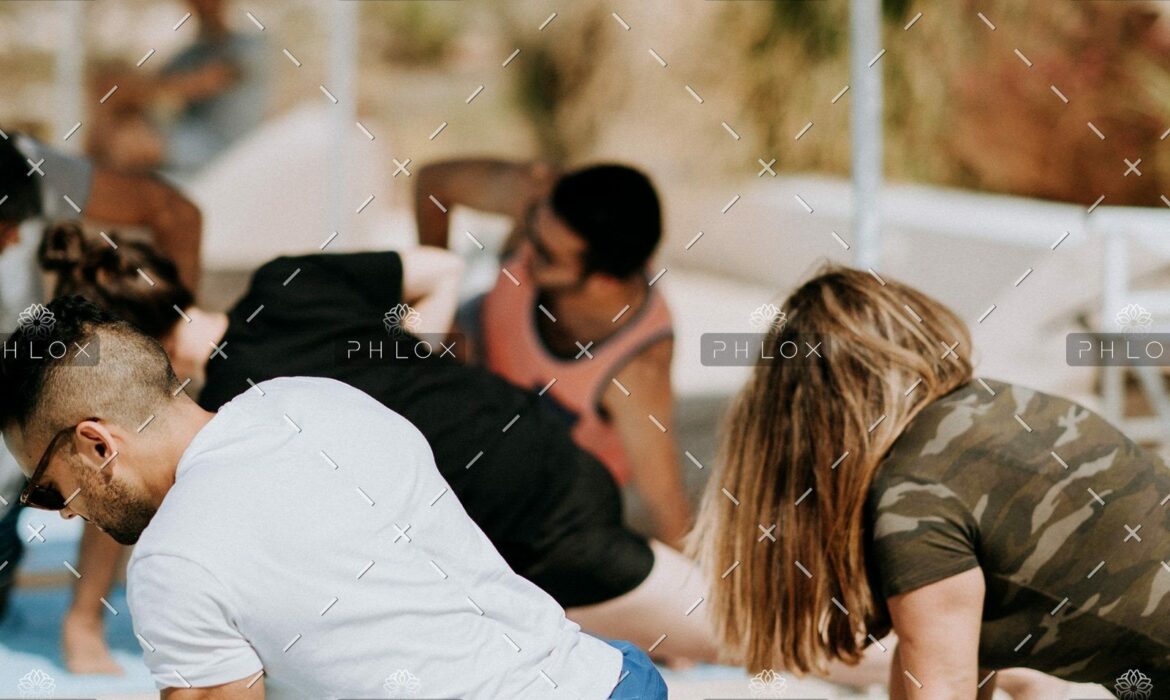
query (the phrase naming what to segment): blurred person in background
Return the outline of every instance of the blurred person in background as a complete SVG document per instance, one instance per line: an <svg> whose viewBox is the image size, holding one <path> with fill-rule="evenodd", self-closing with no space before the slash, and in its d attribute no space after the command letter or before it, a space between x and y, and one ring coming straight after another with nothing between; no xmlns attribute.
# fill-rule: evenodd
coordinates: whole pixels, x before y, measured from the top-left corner
<svg viewBox="0 0 1170 700"><path fill-rule="evenodd" d="M673 328L669 308L646 272L662 234L661 207L653 184L643 173L622 165L596 165L560 175L544 164L481 159L440 162L421 168L416 185L416 213L420 245L447 247L450 209L458 205L511 216L518 226L504 249L503 270L490 292L463 305L456 325L473 347L472 357L512 383L538 393L563 416L579 446L602 461L622 486L632 485L650 513L655 537L677 548L692 520L672 431L673 393L670 374L673 351ZM433 206L432 196L445 208Z"/></svg>
<svg viewBox="0 0 1170 700"><path fill-rule="evenodd" d="M763 339L768 353L738 397L726 422L718 474L709 481L692 543L713 585L711 603L722 644L741 650L750 669L782 666L796 672L823 672L831 662L854 663L880 649L888 659L891 699L989 699L998 684L1018 699L1078 697L1063 680L1111 685L1123 675L1141 673L1163 695L1170 686L1170 586L1161 562L1170 543L1170 474L1163 463L1093 412L1064 398L972 375L970 330L954 312L917 289L852 268L828 266L784 301L787 322ZM816 344L823 351L798 358L780 353L785 343ZM759 545L759 522L776 525L779 538L768 546ZM720 581L720 571L737 561L739 576ZM878 641L893 630L897 640Z"/></svg>
<svg viewBox="0 0 1170 700"><path fill-rule="evenodd" d="M0 323L13 328L34 304L46 301L37 256L45 225L54 220L81 216L91 221L143 227L151 232L157 245L177 261L177 273L193 289L198 283L200 272L201 217L198 209L178 191L154 177L128 174L59 152L23 133L9 133L0 138ZM106 536L89 527L84 530L78 567L87 574L75 583L73 601L62 630L63 655L67 669L77 673L115 673L120 670L110 655L104 637L102 596L106 594L116 574L120 549ZM10 454L0 447L0 619L5 613L23 548L17 529L19 510L16 496L24 480Z"/></svg>
<svg viewBox="0 0 1170 700"><path fill-rule="evenodd" d="M142 69L99 76L94 88L103 96L111 84L118 84L119 90L95 112L88 147L94 159L128 171L161 171L182 178L194 174L237 140L260 124L267 110L267 64L264 41L259 35L232 30L227 18L228 0L187 0L197 28L197 38L154 75L143 76Z"/></svg>

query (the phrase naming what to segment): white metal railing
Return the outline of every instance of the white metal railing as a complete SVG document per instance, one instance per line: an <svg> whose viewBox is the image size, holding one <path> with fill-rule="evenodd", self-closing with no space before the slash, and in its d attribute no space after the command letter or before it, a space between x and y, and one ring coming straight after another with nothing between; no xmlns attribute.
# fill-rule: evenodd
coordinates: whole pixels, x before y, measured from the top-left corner
<svg viewBox="0 0 1170 700"><path fill-rule="evenodd" d="M1121 309L1130 304L1137 304L1152 315L1151 331L1170 331L1170 287L1138 290L1132 286L1131 261L1132 243L1140 241L1143 247L1164 255L1170 262L1170 208L1098 207L1086 220L1087 233L1103 238L1101 311L1096 325L1099 332L1115 331L1108 326ZM1116 367L1101 367L1103 413L1108 419L1116 423L1135 441L1149 441L1170 442L1170 393L1166 389L1162 372L1156 367ZM1125 417L1124 381L1126 369L1133 370L1156 413L1151 417Z"/></svg>

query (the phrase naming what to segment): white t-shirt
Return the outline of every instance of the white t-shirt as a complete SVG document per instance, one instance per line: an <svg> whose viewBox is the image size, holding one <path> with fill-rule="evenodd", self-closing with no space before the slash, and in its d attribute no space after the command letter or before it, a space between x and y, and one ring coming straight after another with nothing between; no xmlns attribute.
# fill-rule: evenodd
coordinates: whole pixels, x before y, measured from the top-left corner
<svg viewBox="0 0 1170 700"><path fill-rule="evenodd" d="M363 392L331 379L296 377L266 381L232 400L196 435L179 461L175 482L134 551L129 566L128 600L146 662L159 687L208 687L253 677L263 668L266 686L272 697L349 698L400 697L461 698L607 698L618 681L622 663L620 651L580 631L551 597L512 571L468 515L438 471L426 440L413 425Z"/></svg>

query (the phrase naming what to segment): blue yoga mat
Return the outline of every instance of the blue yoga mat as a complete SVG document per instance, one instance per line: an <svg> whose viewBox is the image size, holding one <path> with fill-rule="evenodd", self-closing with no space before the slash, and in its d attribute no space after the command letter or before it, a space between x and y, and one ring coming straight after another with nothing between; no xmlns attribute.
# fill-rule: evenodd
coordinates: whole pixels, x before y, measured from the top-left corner
<svg viewBox="0 0 1170 700"><path fill-rule="evenodd" d="M134 637L123 587L118 587L106 598L117 613L107 611L105 616L112 653L125 672L123 676L78 676L68 673L63 667L59 645L61 622L72 595L67 585L52 588L22 589L15 591L7 617L0 625L0 697L61 697L82 698L100 696L156 693L155 686L142 660L142 650ZM65 521L54 514L24 510L18 527L21 538L25 543L25 556L19 568L26 574L57 574L71 578L65 562L75 566L81 529L80 520Z"/></svg>
<svg viewBox="0 0 1170 700"><path fill-rule="evenodd" d="M142 660L142 651L132 631L123 588L118 586L107 599L120 614L107 613L108 638L115 659L125 670L124 676L79 676L68 673L63 667L59 647L60 625L71 594L66 588L18 590L13 598L9 614L0 626L0 697L60 697L79 698L118 694L136 694L158 692ZM41 694L27 692L30 682L33 690L45 691Z"/></svg>

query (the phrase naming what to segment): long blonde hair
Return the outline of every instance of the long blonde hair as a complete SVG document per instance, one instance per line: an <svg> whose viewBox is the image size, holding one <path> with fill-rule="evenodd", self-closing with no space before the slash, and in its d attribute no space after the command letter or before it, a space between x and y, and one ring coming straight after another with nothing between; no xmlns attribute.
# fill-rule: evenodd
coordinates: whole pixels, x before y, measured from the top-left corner
<svg viewBox="0 0 1170 700"><path fill-rule="evenodd" d="M870 589L865 562L865 502L877 466L911 419L926 405L971 380L970 335L964 322L939 302L910 287L858 270L828 264L784 301L785 323L765 337L762 354L774 358L756 367L752 379L737 397L725 423L718 467L706 491L689 547L711 580L711 607L723 645L738 652L750 671L781 667L797 672L826 672L828 661L858 662L871 634L879 638L889 630L866 626L885 617ZM793 359L791 349L793 343L801 349Z"/></svg>

